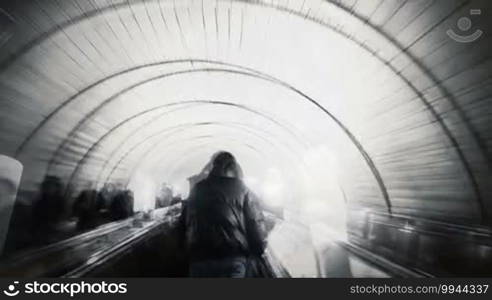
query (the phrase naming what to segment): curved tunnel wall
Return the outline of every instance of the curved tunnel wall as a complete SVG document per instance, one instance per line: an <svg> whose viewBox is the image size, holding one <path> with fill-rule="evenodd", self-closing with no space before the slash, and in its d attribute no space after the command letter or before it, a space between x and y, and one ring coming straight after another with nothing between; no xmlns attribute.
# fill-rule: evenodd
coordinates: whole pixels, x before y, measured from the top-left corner
<svg viewBox="0 0 492 300"><path fill-rule="evenodd" d="M193 126L194 123L213 122L228 124L239 122L256 130L256 136L238 128L229 128L241 142L231 142L230 147L247 160L258 160L247 146L254 144L265 161L277 160L287 173L298 157L301 162L311 148L328 148L338 165L336 172L350 207L367 207L375 210L469 223L489 223L491 210L490 128L491 48L488 34L473 44L459 44L448 38L445 32L473 7L469 1L285 1L273 4L267 1L47 1L41 6L36 0L10 4L3 10L14 25L7 27L9 39L0 51L1 154L17 158L25 165L19 196L29 201L46 174L59 175L67 186L67 195L74 196L81 189L108 181L126 184L137 167L154 165L158 162L176 160L190 149L200 150L200 136L208 135L213 145L230 144L220 135L226 132L217 126ZM247 107L250 111L215 104L158 108L166 104L200 100L220 101ZM191 126L188 130L179 131L166 142L157 132L177 126ZM490 27L490 17L474 20L476 26ZM317 102L317 107L302 94ZM266 139L281 150L276 151ZM482 7L491 6L483 0Z"/></svg>

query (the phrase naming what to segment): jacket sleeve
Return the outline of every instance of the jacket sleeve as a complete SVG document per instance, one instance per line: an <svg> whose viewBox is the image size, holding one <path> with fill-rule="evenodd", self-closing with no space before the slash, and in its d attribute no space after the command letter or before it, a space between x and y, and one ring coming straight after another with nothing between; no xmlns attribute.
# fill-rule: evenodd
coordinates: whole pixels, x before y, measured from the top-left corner
<svg viewBox="0 0 492 300"><path fill-rule="evenodd" d="M266 235L265 222L263 214L260 205L259 199L252 192L248 191L245 197L244 211L246 232L249 245L250 249L253 254L259 255L263 254L264 250L266 246Z"/></svg>

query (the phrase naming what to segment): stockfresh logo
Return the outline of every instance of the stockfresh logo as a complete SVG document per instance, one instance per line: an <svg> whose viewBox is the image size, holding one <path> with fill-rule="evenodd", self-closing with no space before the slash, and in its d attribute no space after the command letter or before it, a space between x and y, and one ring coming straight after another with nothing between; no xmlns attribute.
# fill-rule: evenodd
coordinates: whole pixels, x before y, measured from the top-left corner
<svg viewBox="0 0 492 300"><path fill-rule="evenodd" d="M12 285L11 283L7 288L8 289L3 290L3 293L7 296L12 297L16 296L21 292L17 289L17 285L20 283L18 281L14 281Z"/></svg>
<svg viewBox="0 0 492 300"><path fill-rule="evenodd" d="M4 294L9 297L15 297L21 293L26 294L50 294L54 295L61 294L68 295L72 297L78 294L123 294L127 293L127 283L108 283L104 281L100 282L69 282L65 283L57 282L37 282L39 281L27 282L22 285L17 281L12 282L14 283L8 285L3 291Z"/></svg>

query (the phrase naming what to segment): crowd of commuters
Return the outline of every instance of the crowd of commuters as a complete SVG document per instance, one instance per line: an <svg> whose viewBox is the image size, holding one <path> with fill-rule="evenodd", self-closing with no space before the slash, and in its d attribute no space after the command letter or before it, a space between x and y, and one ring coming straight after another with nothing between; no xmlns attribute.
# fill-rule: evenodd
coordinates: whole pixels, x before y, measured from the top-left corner
<svg viewBox="0 0 492 300"><path fill-rule="evenodd" d="M124 189L118 189L107 186L99 191L95 190L85 190L80 193L73 206L72 214L77 220L77 230L86 230L94 228L102 224L112 221L116 221L128 218L133 215L134 211L133 210L134 199L132 191Z"/></svg>
<svg viewBox="0 0 492 300"><path fill-rule="evenodd" d="M100 225L110 222L126 219L134 214L133 207L134 199L132 191L108 183L101 190L89 189L80 191L75 197L67 195L65 188L61 179L55 176L46 176L41 184L38 192L31 197L32 201L17 201L10 224L10 228L6 244L8 252L13 252L27 247L36 246L52 243L95 228Z"/></svg>

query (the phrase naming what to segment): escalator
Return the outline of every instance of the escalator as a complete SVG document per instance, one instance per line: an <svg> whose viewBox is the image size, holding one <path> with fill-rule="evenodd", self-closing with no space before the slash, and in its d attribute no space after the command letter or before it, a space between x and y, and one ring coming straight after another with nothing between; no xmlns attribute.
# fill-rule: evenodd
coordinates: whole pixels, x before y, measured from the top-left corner
<svg viewBox="0 0 492 300"><path fill-rule="evenodd" d="M67 277L71 278L92 277L186 277L188 272L188 262L178 242L178 236L174 229L181 209L181 203L170 207L155 210L150 214L140 215L124 220L103 225L93 230L59 242L35 249L27 250L13 256L5 257L0 263L0 277ZM275 277L289 277L288 273L275 259L274 255L268 249L265 254L267 266Z"/></svg>
<svg viewBox="0 0 492 300"><path fill-rule="evenodd" d="M103 225L93 230L62 241L39 248L22 252L13 256L4 258L0 265L0 276L39 277L77 277L105 275L120 276L135 276L139 275L154 276L183 276L186 272L186 267L175 252L177 248L176 239L171 238L172 232L172 225L176 220L179 207L156 209L151 216L138 215L128 219Z"/></svg>
<svg viewBox="0 0 492 300"><path fill-rule="evenodd" d="M98 277L187 277L188 262L179 244L175 226L181 210L181 203L170 207L157 209L147 214L140 214L125 220L110 223L68 239L35 249L31 249L2 259L0 263L0 277L65 277L69 278ZM432 275L402 266L351 242L332 241L329 246L316 249L317 277L432 277ZM288 278L293 276L276 254L276 249L269 245L265 251L264 258L271 274L277 278ZM266 213L267 218L277 226L284 221Z"/></svg>

